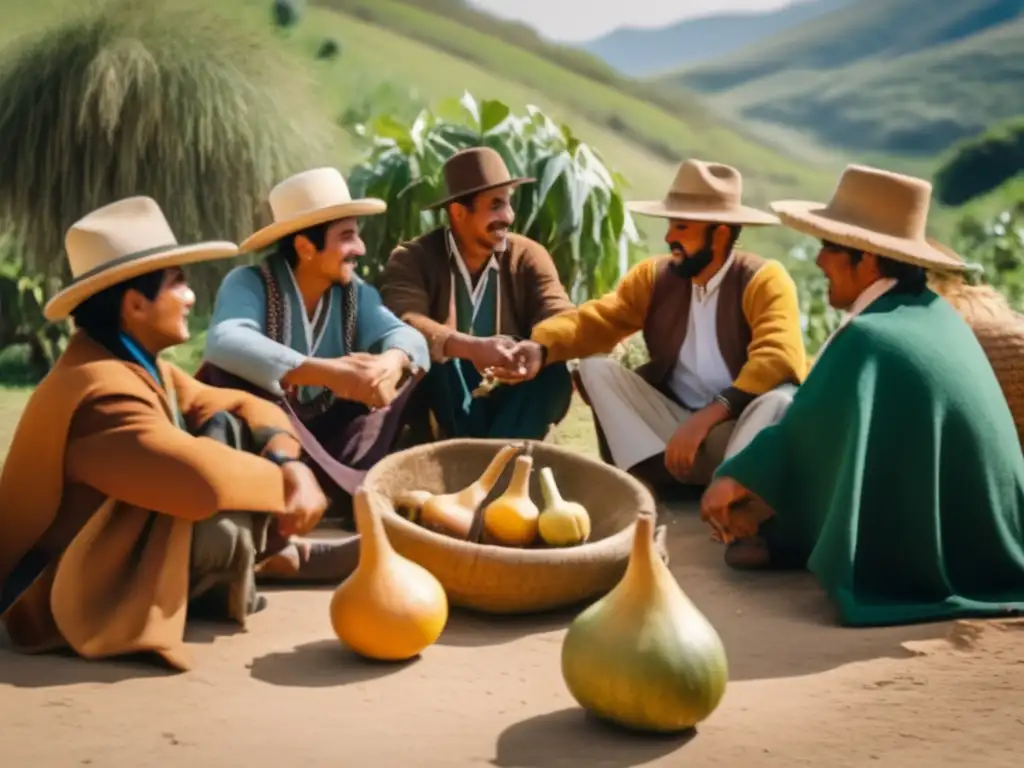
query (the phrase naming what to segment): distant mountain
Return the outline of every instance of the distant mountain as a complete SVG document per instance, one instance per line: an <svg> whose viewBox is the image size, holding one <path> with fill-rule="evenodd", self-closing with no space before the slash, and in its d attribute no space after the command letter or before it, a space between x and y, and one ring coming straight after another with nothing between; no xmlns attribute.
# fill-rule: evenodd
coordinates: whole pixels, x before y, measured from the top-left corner
<svg viewBox="0 0 1024 768"><path fill-rule="evenodd" d="M797 0L790 5L778 11L725 13L706 16L655 29L620 28L600 38L583 43L579 47L604 61L624 74L641 77L655 76L684 66L711 60L734 52L781 32L846 6L857 0Z"/></svg>
<svg viewBox="0 0 1024 768"><path fill-rule="evenodd" d="M919 155L933 154L1002 120L1024 112L1024 0L862 0L790 29L729 56L658 78L657 82L674 85L712 97L713 103L736 116L806 131L824 143L858 151L880 151Z"/></svg>

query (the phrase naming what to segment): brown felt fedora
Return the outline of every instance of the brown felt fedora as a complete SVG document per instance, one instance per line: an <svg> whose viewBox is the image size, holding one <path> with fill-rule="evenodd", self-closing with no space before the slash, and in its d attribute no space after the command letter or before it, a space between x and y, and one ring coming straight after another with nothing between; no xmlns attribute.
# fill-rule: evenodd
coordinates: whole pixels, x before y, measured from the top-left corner
<svg viewBox="0 0 1024 768"><path fill-rule="evenodd" d="M514 187L526 183L535 182L534 178L513 178L500 154L489 147L477 147L458 151L444 165L444 172L446 191L444 198L428 206L426 210L432 210L443 206L465 195L474 194L508 186Z"/></svg>
<svg viewBox="0 0 1024 768"><path fill-rule="evenodd" d="M842 175L829 203L793 200L772 202L771 207L788 227L813 237L936 271L963 272L973 268L954 253L927 237L926 228L931 199L932 185L925 180L864 165L849 165Z"/></svg>

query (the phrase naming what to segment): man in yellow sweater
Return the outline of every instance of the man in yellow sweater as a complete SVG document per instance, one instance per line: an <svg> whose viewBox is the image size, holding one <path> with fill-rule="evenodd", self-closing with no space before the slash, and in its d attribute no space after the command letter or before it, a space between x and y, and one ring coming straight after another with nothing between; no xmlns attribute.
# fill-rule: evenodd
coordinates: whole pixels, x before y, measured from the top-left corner
<svg viewBox="0 0 1024 768"><path fill-rule="evenodd" d="M671 480L706 486L719 462L746 446L761 429L780 420L808 366L802 338L796 286L781 263L733 249L742 227L778 224L777 217L741 204L742 179L736 168L692 159L681 164L670 191L663 200L630 203L631 212L670 220L666 240L672 256L652 256L633 267L613 292L541 322L532 330L531 341L520 343L519 354L531 374L550 363L580 358L578 383L593 411L605 459L656 486ZM642 331L651 360L634 373L606 356L624 338Z"/></svg>

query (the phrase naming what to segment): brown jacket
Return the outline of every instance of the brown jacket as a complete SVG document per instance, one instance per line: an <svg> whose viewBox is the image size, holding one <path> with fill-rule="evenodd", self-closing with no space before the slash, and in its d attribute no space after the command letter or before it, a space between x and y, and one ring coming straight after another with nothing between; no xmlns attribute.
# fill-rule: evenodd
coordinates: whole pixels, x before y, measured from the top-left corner
<svg viewBox="0 0 1024 768"><path fill-rule="evenodd" d="M381 292L385 305L402 320L421 332L427 339L433 362L444 362L444 344L455 329L455 318L450 316L450 267L445 228L440 227L394 248L384 271ZM550 316L575 308L561 283L551 256L543 246L521 235L511 234L508 239L508 249L499 255L501 273L501 315L498 319L498 333L528 338L536 324Z"/></svg>
<svg viewBox="0 0 1024 768"><path fill-rule="evenodd" d="M228 509L280 514L284 507L283 477L279 468L267 460L187 433L174 424L167 394L138 365L125 363L79 332L31 398L21 418L0 477L0 587L29 550L60 538L58 528L85 524L67 548L2 618L12 641L24 651L37 652L68 646L87 659L144 651L155 651L173 666L186 671L192 664L183 642L186 615L192 523ZM191 430L220 410L231 411L254 428L271 427L292 433L287 417L277 406L247 393L204 386L175 366L160 361L161 375L173 386L180 411Z"/></svg>

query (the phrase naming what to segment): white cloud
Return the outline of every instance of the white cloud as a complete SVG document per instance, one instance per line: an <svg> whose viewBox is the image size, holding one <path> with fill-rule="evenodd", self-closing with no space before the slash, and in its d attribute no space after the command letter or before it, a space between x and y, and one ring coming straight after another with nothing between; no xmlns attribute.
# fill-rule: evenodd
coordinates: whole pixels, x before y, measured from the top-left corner
<svg viewBox="0 0 1024 768"><path fill-rule="evenodd" d="M683 0L563 0L469 0L472 5L501 17L521 21L533 27L546 37L564 41L580 41L592 39L621 26L642 27L660 27L682 19L710 15L722 12L770 10L788 5L794 0Z"/></svg>

